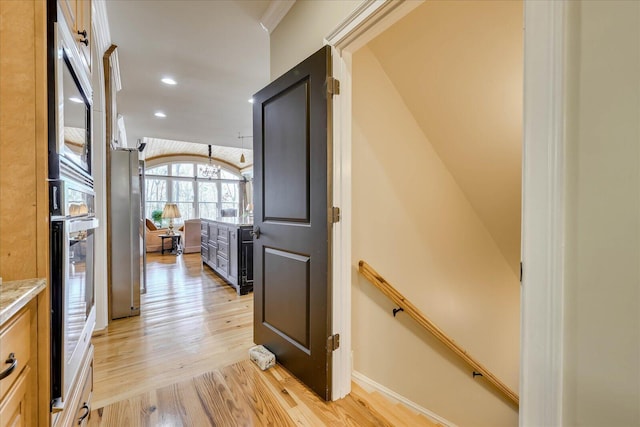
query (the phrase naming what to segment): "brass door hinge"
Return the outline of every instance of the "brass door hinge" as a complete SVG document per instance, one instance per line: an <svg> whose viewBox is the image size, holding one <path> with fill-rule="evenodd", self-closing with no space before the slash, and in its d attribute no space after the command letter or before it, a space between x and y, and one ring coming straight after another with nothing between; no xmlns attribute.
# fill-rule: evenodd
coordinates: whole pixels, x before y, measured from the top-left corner
<svg viewBox="0 0 640 427"><path fill-rule="evenodd" d="M332 223L336 223L340 221L340 208L338 207L332 207L331 212L331 219Z"/></svg>
<svg viewBox="0 0 640 427"><path fill-rule="evenodd" d="M333 77L328 77L327 80L327 94L330 95L339 95L340 93L340 81Z"/></svg>
<svg viewBox="0 0 640 427"><path fill-rule="evenodd" d="M327 342L327 352L332 352L338 349L339 348L340 340L340 336L339 334L335 334L333 335L328 337Z"/></svg>

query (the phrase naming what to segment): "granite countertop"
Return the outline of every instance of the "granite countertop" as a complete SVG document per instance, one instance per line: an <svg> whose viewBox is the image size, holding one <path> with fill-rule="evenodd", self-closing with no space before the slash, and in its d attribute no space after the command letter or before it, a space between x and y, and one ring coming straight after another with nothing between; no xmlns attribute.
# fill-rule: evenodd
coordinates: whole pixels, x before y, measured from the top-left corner
<svg viewBox="0 0 640 427"><path fill-rule="evenodd" d="M7 321L46 287L46 279L28 279L22 280L1 282L0 287L0 325Z"/></svg>
<svg viewBox="0 0 640 427"><path fill-rule="evenodd" d="M220 217L213 219L203 218L203 219L230 225L241 226L249 226L253 225L253 218L233 217Z"/></svg>

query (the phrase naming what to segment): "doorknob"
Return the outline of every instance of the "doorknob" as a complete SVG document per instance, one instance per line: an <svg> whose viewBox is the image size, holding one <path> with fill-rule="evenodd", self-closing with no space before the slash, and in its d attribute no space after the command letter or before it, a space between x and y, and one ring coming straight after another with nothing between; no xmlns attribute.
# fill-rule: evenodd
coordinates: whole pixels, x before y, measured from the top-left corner
<svg viewBox="0 0 640 427"><path fill-rule="evenodd" d="M259 239L261 234L260 229L258 226L255 226L253 230L250 233L251 235L255 237L255 239Z"/></svg>

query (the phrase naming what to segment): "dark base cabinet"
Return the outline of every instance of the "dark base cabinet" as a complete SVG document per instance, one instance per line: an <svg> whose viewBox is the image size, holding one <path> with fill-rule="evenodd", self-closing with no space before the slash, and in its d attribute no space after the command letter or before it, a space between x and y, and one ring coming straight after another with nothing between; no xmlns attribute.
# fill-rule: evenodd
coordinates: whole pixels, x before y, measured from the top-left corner
<svg viewBox="0 0 640 427"><path fill-rule="evenodd" d="M225 218L221 220L215 220L201 219L201 254L203 263L209 266L241 295L247 294L253 290L253 239L251 233L252 225L241 224L237 218Z"/></svg>

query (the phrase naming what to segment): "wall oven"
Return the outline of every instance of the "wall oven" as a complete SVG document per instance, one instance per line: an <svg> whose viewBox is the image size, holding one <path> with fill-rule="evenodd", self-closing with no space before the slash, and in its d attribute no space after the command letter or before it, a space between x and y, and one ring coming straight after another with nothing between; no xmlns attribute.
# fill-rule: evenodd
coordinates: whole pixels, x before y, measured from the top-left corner
<svg viewBox="0 0 640 427"><path fill-rule="evenodd" d="M95 323L94 284L95 231L98 226L98 221L94 216L94 194L91 188L72 181L59 180L50 182L51 218L51 301L52 305L51 332L51 386L52 410L63 407L68 395L70 387L79 371L83 356L90 344L91 336Z"/></svg>

